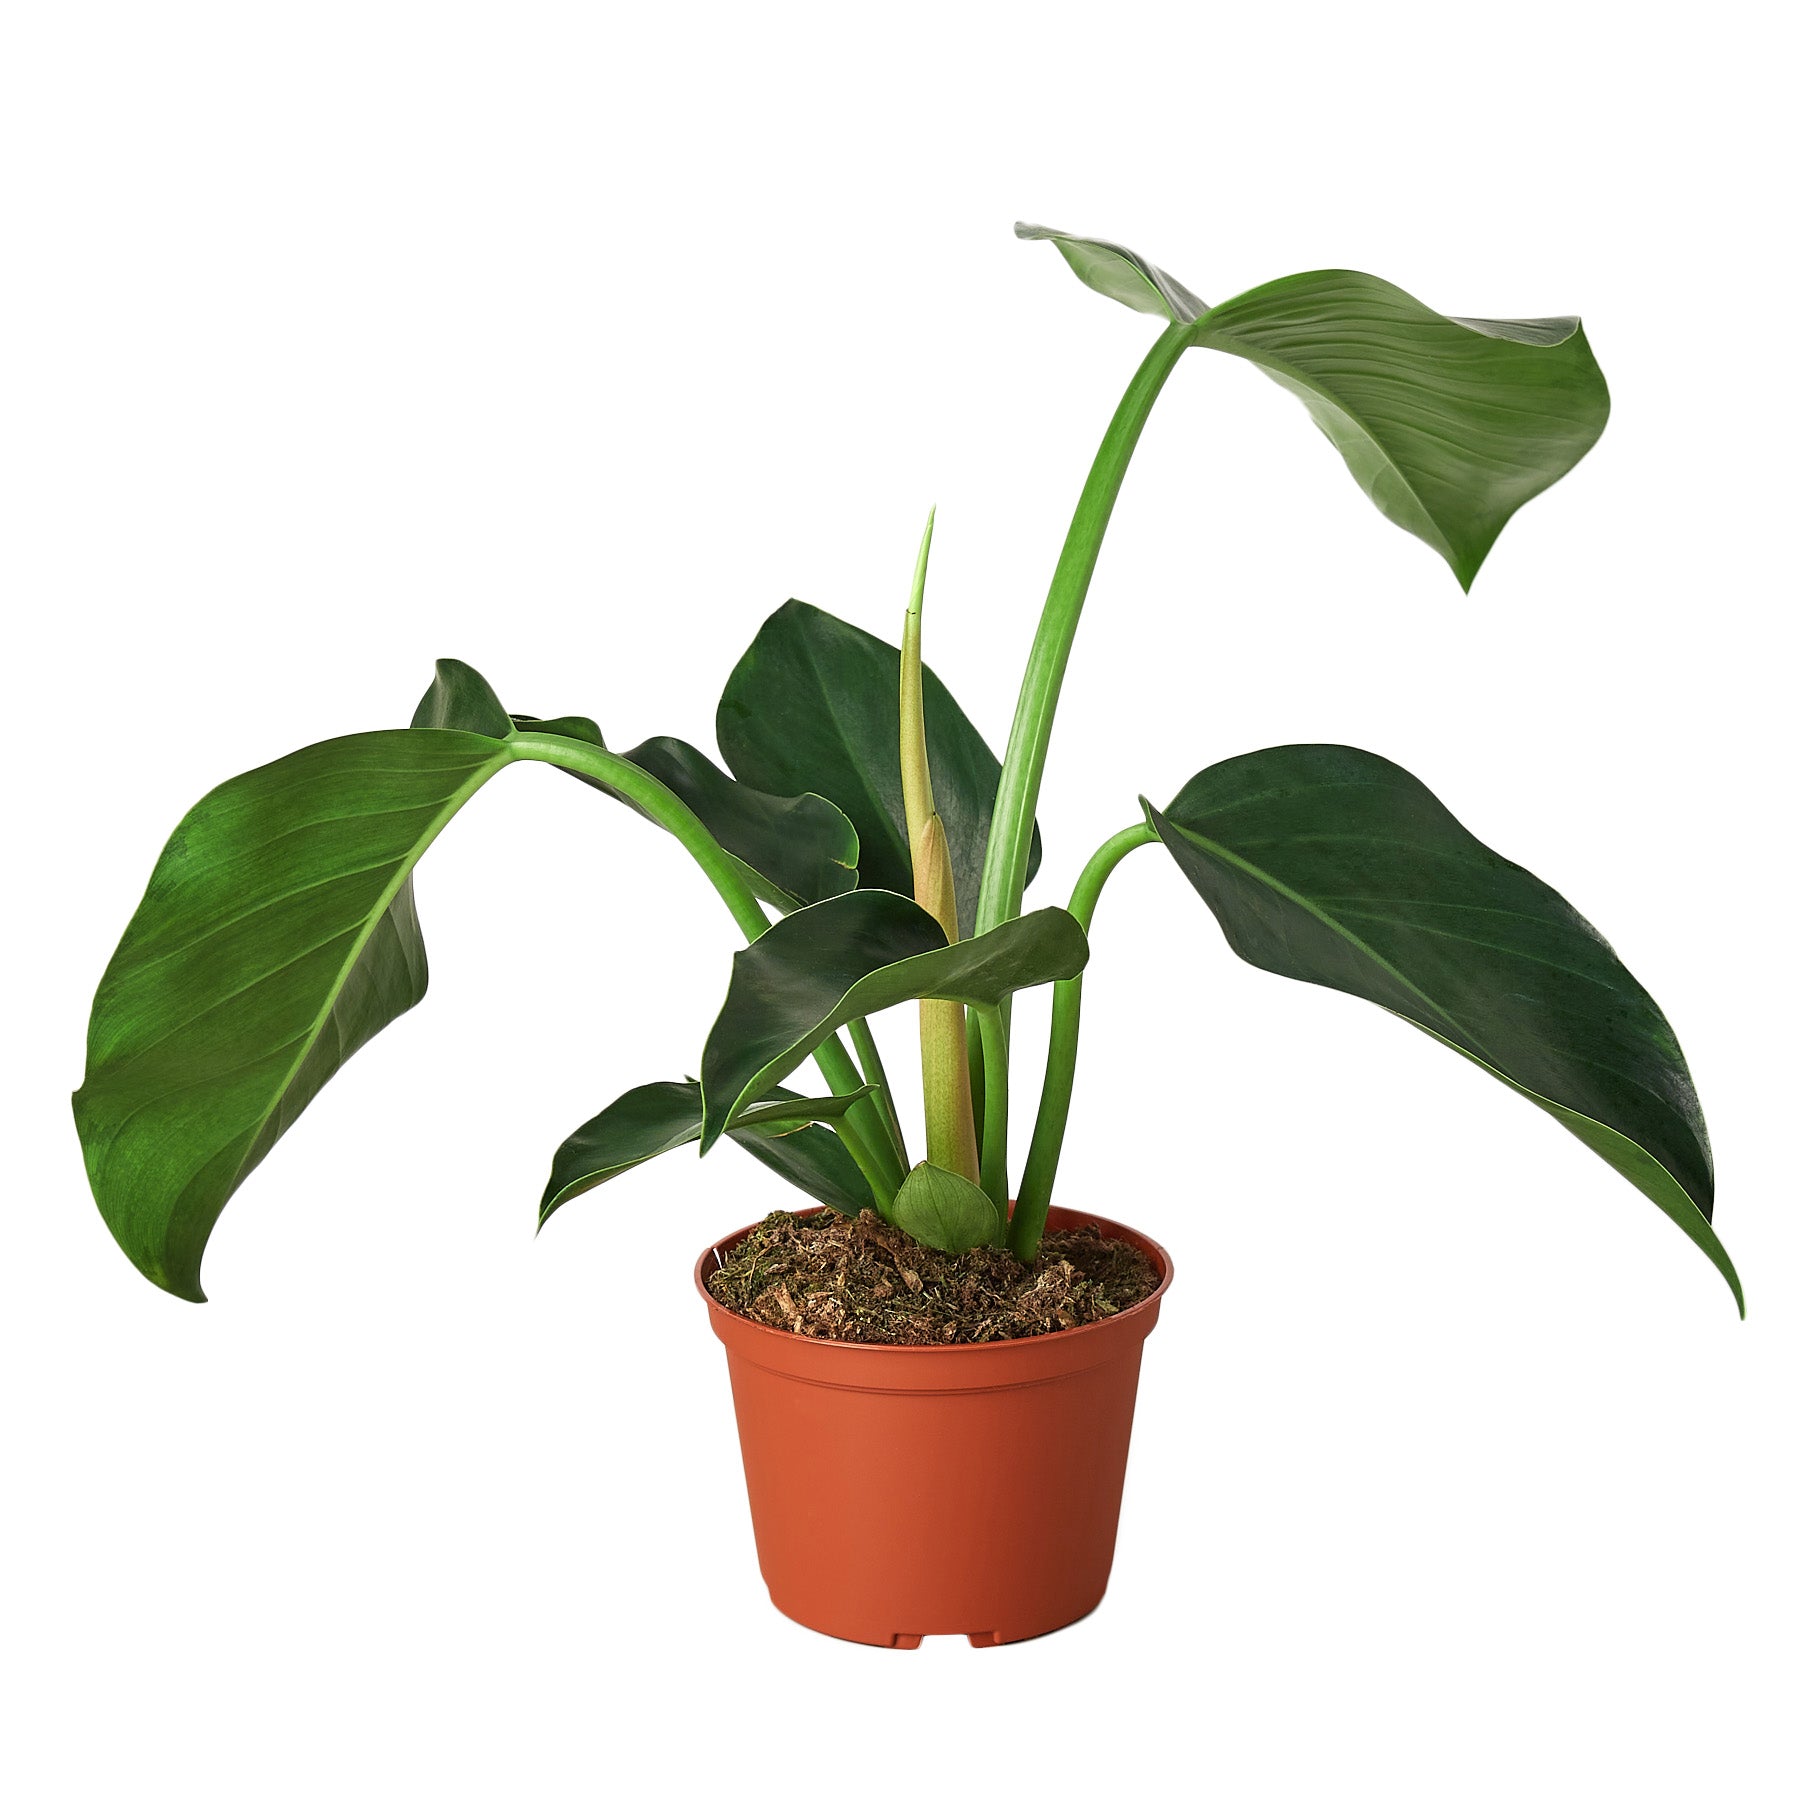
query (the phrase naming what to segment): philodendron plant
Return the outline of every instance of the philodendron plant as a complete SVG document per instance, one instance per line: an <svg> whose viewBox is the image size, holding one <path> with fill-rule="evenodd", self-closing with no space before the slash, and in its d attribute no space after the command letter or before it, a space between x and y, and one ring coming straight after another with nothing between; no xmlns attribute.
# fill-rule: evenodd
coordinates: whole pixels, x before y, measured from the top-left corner
<svg viewBox="0 0 1800 1800"><path fill-rule="evenodd" d="M551 763L675 835L709 879L745 937L694 1079L634 1087L574 1132L554 1155L539 1215L667 1150L729 1138L814 1200L852 1216L867 1208L942 1251L1000 1244L1030 1262L1043 1232L1071 1103L1088 927L1107 876L1133 849L1159 843L1213 913L1233 951L1260 968L1362 997L1412 1023L1554 1117L1673 1219L1743 1296L1712 1224L1713 1178L1706 1132L1688 1069L1666 1018L1593 927L1550 887L1480 843L1420 780L1377 754L1339 745L1282 745L1209 766L1094 851L1064 907L1022 908L1040 854L1034 819L1063 675L1114 502L1151 406L1184 352L1210 349L1250 361L1301 401L1380 512L1439 552L1466 590L1511 514L1570 470L1601 435L1607 387L1577 320L1450 318L1375 277L1336 269L1289 276L1212 307L1141 257L1110 243L1020 226L1055 245L1082 282L1161 325L1103 437L1068 530L1031 650L1003 763L920 657L928 527L899 647L798 601L773 613L730 676L716 714L723 768L690 743L659 737L618 753L589 718L512 714L472 668L444 661L409 726L322 741L222 784L176 827L97 992L76 1116L99 1208L123 1249L153 1282L196 1301L205 1242L225 1202L352 1053L424 995L427 967L413 898L413 867L471 794L513 763ZM1010 1006L1015 992L1053 985L1048 1068L1020 1181L1009 1180ZM870 1017L916 1001L926 1129L922 1158L908 1149ZM783 1086L810 1060L827 1092Z"/></svg>

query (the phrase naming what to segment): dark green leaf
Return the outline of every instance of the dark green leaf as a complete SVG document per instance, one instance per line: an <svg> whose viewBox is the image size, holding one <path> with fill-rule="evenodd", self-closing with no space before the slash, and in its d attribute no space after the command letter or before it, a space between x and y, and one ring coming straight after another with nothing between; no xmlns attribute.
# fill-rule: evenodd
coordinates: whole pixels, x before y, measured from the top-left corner
<svg viewBox="0 0 1800 1800"><path fill-rule="evenodd" d="M1072 916L1056 907L1037 911L952 946L931 916L903 895L865 888L791 914L734 957L729 993L704 1049L701 1077L706 1112L702 1148L707 1149L746 1105L759 1098L841 1026L904 1001L931 997L991 1008L1017 990L1079 973L1087 958L1086 937Z"/></svg>
<svg viewBox="0 0 1800 1800"><path fill-rule="evenodd" d="M1494 320L1440 315L1390 283L1354 271L1322 270L1281 278L1207 310L1188 290L1127 250L1034 227L1019 227L1021 236L1050 238L1090 287L1187 328L1186 342L1246 358L1299 398L1381 512L1443 555L1466 590L1511 514L1574 467L1600 437L1610 409L1606 384L1577 319Z"/></svg>
<svg viewBox="0 0 1800 1800"><path fill-rule="evenodd" d="M994 1201L977 1185L957 1173L922 1161L912 1169L899 1190L894 1203L895 1223L918 1241L952 1255L993 1241L1000 1221Z"/></svg>
<svg viewBox="0 0 1800 1800"><path fill-rule="evenodd" d="M716 732L725 763L740 780L764 793L820 793L848 816L858 836L860 885L911 895L913 886L899 762L899 648L813 607L792 600L770 616L729 678L718 708ZM962 935L974 929L982 863L999 775L999 762L930 668L924 676L925 717L934 797L950 847ZM1034 874L1042 849L1034 833L1030 870Z"/></svg>
<svg viewBox="0 0 1800 1800"><path fill-rule="evenodd" d="M1151 824L1218 919L1234 951L1258 967L1372 1000L1437 1037L1545 1109L1656 1203L1699 1245L1743 1302L1737 1275L1712 1229L1713 1173L1705 1127L1688 1069L1668 1021L1595 930L1555 890L1478 842L1413 776L1377 755L1341 746L1285 746L1226 761L1195 776L1164 813L1145 805Z"/></svg>
<svg viewBox="0 0 1800 1800"><path fill-rule="evenodd" d="M511 714L512 722L518 729L574 739L600 749L607 749L601 730L595 721L584 716L568 715L548 720L525 714Z"/></svg>
<svg viewBox="0 0 1800 1800"><path fill-rule="evenodd" d="M859 842L854 826L838 807L814 792L778 798L735 781L695 747L673 737L653 738L625 753L626 759L651 774L683 799L739 864L759 897L786 912L850 890L858 885Z"/></svg>
<svg viewBox="0 0 1800 1800"><path fill-rule="evenodd" d="M419 703L409 724L416 729L446 729L472 733L500 740L512 734L512 721L485 678L467 664L455 659L438 659L433 682Z"/></svg>
<svg viewBox="0 0 1800 1800"><path fill-rule="evenodd" d="M540 1224L569 1200L653 1158L699 1139L703 1117L699 1083L664 1081L631 1089L571 1135L557 1151L540 1207ZM746 1108L731 1131L733 1138L811 1196L853 1216L873 1201L866 1182L834 1133L812 1129L817 1121L841 1117L868 1088L844 1097L803 1098L778 1087L769 1100ZM786 1146L777 1156L764 1153L778 1140Z"/></svg>
<svg viewBox="0 0 1800 1800"><path fill-rule="evenodd" d="M868 1182L835 1131L823 1123L781 1133L750 1131L727 1134L747 1153L813 1199L851 1218L877 1205Z"/></svg>
<svg viewBox="0 0 1800 1800"><path fill-rule="evenodd" d="M187 1299L203 1300L198 1271L208 1234L229 1197L348 1056L422 997L428 976L411 893L411 870L445 823L510 757L494 738L442 729L385 731L330 740L240 776L208 794L177 826L99 987L89 1028L87 1074L74 1107L95 1197L120 1246L152 1281Z"/></svg>
<svg viewBox="0 0 1800 1800"><path fill-rule="evenodd" d="M810 792L784 799L761 793L736 782L694 746L672 737L656 737L623 754L625 759L655 777L694 813L735 861L758 897L785 912L856 887L857 837L848 819L828 801ZM589 718L572 715L546 720L527 714L506 714L484 678L466 664L447 659L437 663L437 677L415 712L412 725L510 734L513 728L572 739L605 750L601 729ZM642 817L659 820L602 780L580 771L565 770L572 778L622 801Z"/></svg>

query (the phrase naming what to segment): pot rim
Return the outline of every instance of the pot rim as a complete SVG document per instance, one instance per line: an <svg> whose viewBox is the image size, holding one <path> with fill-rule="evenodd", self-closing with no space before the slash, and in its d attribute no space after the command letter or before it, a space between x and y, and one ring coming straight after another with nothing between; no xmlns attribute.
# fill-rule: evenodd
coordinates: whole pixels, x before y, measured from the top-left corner
<svg viewBox="0 0 1800 1800"><path fill-rule="evenodd" d="M722 1252L754 1230L761 1219L726 1234L703 1250L694 1268L694 1284L711 1314L786 1345L801 1343L821 1351L918 1356L939 1356L1018 1352L1111 1330L1159 1303L1172 1283L1175 1265L1165 1247L1142 1231L1099 1214L1053 1204L1048 1210L1048 1229L1066 1228L1064 1222L1095 1223L1102 1227L1102 1234L1128 1237L1160 1264L1161 1278L1149 1294L1109 1317L1050 1332L978 1343L918 1344L872 1343L817 1337L780 1330L723 1305L708 1290L705 1277L722 1262ZM813 1218L833 1209L818 1206L794 1211L793 1217Z"/></svg>

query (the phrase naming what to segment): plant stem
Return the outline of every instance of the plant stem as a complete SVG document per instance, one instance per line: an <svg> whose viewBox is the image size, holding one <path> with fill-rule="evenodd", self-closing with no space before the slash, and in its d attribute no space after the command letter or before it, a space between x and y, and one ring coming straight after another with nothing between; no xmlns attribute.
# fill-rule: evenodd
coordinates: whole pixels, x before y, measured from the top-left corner
<svg viewBox="0 0 1800 1800"><path fill-rule="evenodd" d="M1171 370L1190 340L1188 326L1172 323L1162 331L1136 371L1103 436L1070 523L1052 579L1021 686L986 847L976 929L984 932L1019 915L1033 828L1055 712L1077 625L1118 493L1147 418ZM983 1186L1004 1210L1008 1098L1004 1080L990 1077L984 1084ZM994 1070L1003 1070L1011 1007L1004 1004L992 1021L982 1020L982 1051Z"/></svg>
<svg viewBox="0 0 1800 1800"><path fill-rule="evenodd" d="M980 1161L980 1185L997 1207L1003 1231L1009 1203L1007 1168L1009 1113L1009 1047L1006 1015L1001 1007L972 1009L978 1025L984 1099Z"/></svg>
<svg viewBox="0 0 1800 1800"><path fill-rule="evenodd" d="M1042 1095L1008 1242L1019 1260L1030 1263L1036 1256L1060 1158L1071 1100L1078 1047L1083 982L1080 975L1054 984L1051 1029ZM1155 840L1155 833L1147 823L1139 823L1115 834L1095 852L1078 879L1067 908L1087 931L1106 880L1124 857L1136 848Z"/></svg>
<svg viewBox="0 0 1800 1800"><path fill-rule="evenodd" d="M903 1132L894 1102L892 1086L882 1061L877 1043L867 1019L857 1019L848 1026L851 1041L865 1081L877 1088L889 1131L903 1167L911 1166Z"/></svg>
<svg viewBox="0 0 1800 1800"><path fill-rule="evenodd" d="M676 838L700 866L749 941L755 941L770 926L767 916L732 858L684 801L648 772L625 759L582 741L553 734L522 731L508 739L508 747L518 759L543 762L590 777L644 810ZM872 1096L866 1096L834 1127L870 1186L882 1217L891 1217L892 1200L905 1171L885 1115ZM841 1042L835 1036L818 1047L814 1058L834 1094L852 1093L865 1084Z"/></svg>

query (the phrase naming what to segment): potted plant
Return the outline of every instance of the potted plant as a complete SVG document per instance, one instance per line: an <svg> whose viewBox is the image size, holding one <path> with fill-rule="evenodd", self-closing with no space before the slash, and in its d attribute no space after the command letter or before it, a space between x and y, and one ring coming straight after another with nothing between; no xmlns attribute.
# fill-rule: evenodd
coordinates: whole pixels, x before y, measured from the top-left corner
<svg viewBox="0 0 1800 1800"><path fill-rule="evenodd" d="M613 752L591 719L513 714L466 664L442 661L409 726L319 742L217 787L178 824L98 989L75 1113L94 1193L117 1242L152 1282L195 1301L206 1238L226 1201L345 1060L423 996L427 969L411 890L414 865L468 797L511 763L542 761L627 804L687 847L746 937L693 1079L636 1087L576 1131L555 1154L539 1217L660 1153L732 1139L819 1206L721 1239L695 1274L730 1363L761 1560L776 1604L820 1630L886 1644L954 1631L991 1644L1056 1628L1098 1602L1109 1570L1141 1349L1171 1274L1168 1256L1138 1232L1052 1205L1075 1068L1088 928L1109 873L1134 849L1160 844L1249 963L1376 1002L1547 1111L1672 1218L1743 1297L1713 1228L1711 1155L1690 1075L1667 1020L1594 929L1557 892L1480 843L1417 778L1373 753L1338 745L1284 745L1212 764L1097 848L1063 907L1023 908L1039 855L1034 816L1063 674L1108 520L1145 419L1181 354L1202 347L1247 359L1300 399L1379 510L1442 554L1466 590L1510 515L1574 466L1605 426L1608 391L1578 321L1447 318L1369 275L1326 270L1279 279L1216 307L1115 244L1020 226L1052 242L1086 285L1162 322L1107 429L1071 522L1028 661L1005 759L996 758L921 658L928 524L899 645L793 601L768 618L729 679L716 716L723 766L677 738ZM1027 1155L1016 1185L1009 1169L1011 997L1042 984L1053 988L1049 1053ZM870 1018L916 1002L926 1142L909 1152ZM811 1060L826 1092L782 1085Z"/></svg>

